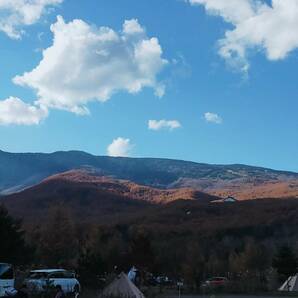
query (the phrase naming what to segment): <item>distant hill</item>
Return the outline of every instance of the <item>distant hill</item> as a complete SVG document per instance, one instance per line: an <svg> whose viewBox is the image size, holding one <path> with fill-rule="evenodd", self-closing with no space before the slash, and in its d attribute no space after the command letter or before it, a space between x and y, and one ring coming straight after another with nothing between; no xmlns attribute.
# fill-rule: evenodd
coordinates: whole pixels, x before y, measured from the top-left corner
<svg viewBox="0 0 298 298"><path fill-rule="evenodd" d="M94 222L100 223L117 221L121 218L126 218L141 211L147 211L155 208L159 205L162 205L179 200L195 200L204 203L217 200L218 197L210 195L197 191L189 189L184 189L162 190L140 185L124 180L118 180L102 176L98 176L89 171L81 170L74 170L52 176L37 185L17 193L2 197L1 202L7 207L11 214L18 218L22 218L28 223L38 222L45 216L50 208L57 205L71 210L77 220L81 221Z"/></svg>
<svg viewBox="0 0 298 298"><path fill-rule="evenodd" d="M125 179L139 184L161 189L184 188L191 188L214 194L234 195L235 193L239 198L258 197L268 197L268 188L272 197L298 197L298 173L279 171L258 167L242 165L214 165L199 163L177 160L150 158L120 158L101 156L95 156L81 151L57 152L49 154L39 153L9 153L0 151L0 194L7 194L16 192L39 183L44 179L50 176L75 169L89 169L96 171L97 175L108 176L118 179ZM280 185L276 194L270 190L273 183L275 186ZM252 194L256 188L267 185L267 188L259 188L259 192ZM247 186L244 194L242 193L243 185Z"/></svg>
<svg viewBox="0 0 298 298"><path fill-rule="evenodd" d="M218 197L213 196L189 189L163 190L138 185L129 181L94 175L91 173L80 170L67 172L50 177L39 184L20 192L3 197L1 201L14 217L23 219L25 229L30 229L37 226L42 227L45 223L50 207L59 206L64 210L69 210L75 223L92 226L99 224L106 226L133 227L143 227L162 239L168 239L170 234L175 240L190 238L199 235L205 239L213 238L220 239L227 235L235 237L268 237L274 239L286 230L289 235L297 235L298 215L298 200L294 198L279 200L270 198L261 200L247 200L234 203L218 203Z"/></svg>

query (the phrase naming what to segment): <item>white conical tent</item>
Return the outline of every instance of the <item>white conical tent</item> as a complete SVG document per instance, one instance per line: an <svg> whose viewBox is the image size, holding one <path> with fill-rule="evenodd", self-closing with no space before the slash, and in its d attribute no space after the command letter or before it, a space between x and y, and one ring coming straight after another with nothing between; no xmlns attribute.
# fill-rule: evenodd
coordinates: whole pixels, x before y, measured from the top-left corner
<svg viewBox="0 0 298 298"><path fill-rule="evenodd" d="M145 297L141 291L129 280L126 274L122 272L118 277L116 277L114 281L105 288L99 296L101 298L117 297L122 298L145 298Z"/></svg>
<svg viewBox="0 0 298 298"><path fill-rule="evenodd" d="M290 276L287 280L279 289L279 291L291 291L298 292L298 274L294 275L296 276Z"/></svg>

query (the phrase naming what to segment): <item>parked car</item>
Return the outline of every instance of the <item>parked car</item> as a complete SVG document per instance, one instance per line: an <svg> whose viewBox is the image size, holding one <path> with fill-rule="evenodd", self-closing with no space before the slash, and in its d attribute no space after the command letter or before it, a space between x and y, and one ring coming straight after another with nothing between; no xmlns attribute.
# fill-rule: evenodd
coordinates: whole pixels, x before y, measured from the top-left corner
<svg viewBox="0 0 298 298"><path fill-rule="evenodd" d="M31 291L39 292L43 292L47 290L55 287L58 285L60 285L66 294L74 293L79 293L81 289L80 284L76 277L74 272L69 271L62 269L44 269L40 270L34 270L30 271L29 276L25 279L25 283Z"/></svg>
<svg viewBox="0 0 298 298"><path fill-rule="evenodd" d="M228 283L228 279L225 277L213 277L203 282L202 287L213 288L218 288L225 287L227 284Z"/></svg>
<svg viewBox="0 0 298 298"><path fill-rule="evenodd" d="M0 297L5 297L9 295L7 294L13 291L14 291L14 286L15 280L13 267L11 264L1 263L0 264Z"/></svg>
<svg viewBox="0 0 298 298"><path fill-rule="evenodd" d="M174 281L169 278L170 277L164 276L157 276L156 278L156 282L158 285L162 285L167 286L173 285L175 284Z"/></svg>

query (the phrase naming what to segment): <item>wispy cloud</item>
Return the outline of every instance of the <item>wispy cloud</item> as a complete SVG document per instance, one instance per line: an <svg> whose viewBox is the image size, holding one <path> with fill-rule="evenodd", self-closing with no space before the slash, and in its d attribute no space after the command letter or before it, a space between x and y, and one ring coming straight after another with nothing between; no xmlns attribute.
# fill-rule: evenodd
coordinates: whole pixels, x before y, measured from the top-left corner
<svg viewBox="0 0 298 298"><path fill-rule="evenodd" d="M204 115L205 120L210 123L221 124L222 124L223 120L218 114L209 112L206 112Z"/></svg>
<svg viewBox="0 0 298 298"><path fill-rule="evenodd" d="M181 127L182 126L179 121L175 120L149 120L148 123L148 129L157 131L163 129L172 131L173 130Z"/></svg>

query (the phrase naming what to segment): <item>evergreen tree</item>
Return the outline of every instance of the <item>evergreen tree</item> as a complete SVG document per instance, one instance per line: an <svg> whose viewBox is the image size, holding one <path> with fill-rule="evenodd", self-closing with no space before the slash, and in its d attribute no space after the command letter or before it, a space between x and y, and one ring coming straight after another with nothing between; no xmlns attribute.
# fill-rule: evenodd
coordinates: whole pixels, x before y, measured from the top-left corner
<svg viewBox="0 0 298 298"><path fill-rule="evenodd" d="M288 246L284 246L279 249L279 250L273 260L273 267L277 270L278 274L283 275L287 277L296 274L298 269L298 261L293 250Z"/></svg>
<svg viewBox="0 0 298 298"><path fill-rule="evenodd" d="M21 227L21 221L16 220L9 215L7 210L2 206L0 206L0 237L1 241L0 248L0 262L6 262L16 264L24 264L29 262L32 255L32 250L26 245L24 237L25 236L24 232Z"/></svg>

